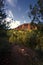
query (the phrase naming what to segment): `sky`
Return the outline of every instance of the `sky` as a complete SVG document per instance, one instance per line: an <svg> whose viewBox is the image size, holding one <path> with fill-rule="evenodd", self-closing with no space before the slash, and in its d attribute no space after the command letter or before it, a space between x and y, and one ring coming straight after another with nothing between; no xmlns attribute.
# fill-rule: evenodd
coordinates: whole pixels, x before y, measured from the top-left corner
<svg viewBox="0 0 43 65"><path fill-rule="evenodd" d="M29 7L30 4L34 5L35 3L37 3L37 0L6 0L6 13L8 18L7 19L11 18L11 19L13 19L13 21L10 25L13 26L12 29L14 26L17 27L19 25L24 23L30 23L31 22L31 19L28 17ZM15 24L15 23L17 23ZM12 24L12 25L11 24ZM15 25L14 24L15 24ZM17 24L17 25L16 25Z"/></svg>

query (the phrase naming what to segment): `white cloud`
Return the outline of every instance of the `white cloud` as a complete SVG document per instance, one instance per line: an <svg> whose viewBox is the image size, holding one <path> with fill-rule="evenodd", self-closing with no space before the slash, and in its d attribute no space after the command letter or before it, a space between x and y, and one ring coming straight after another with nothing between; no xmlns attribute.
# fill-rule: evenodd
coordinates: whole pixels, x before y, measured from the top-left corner
<svg viewBox="0 0 43 65"><path fill-rule="evenodd" d="M10 28L12 29L17 27L21 24L20 21L12 21L10 24Z"/></svg>
<svg viewBox="0 0 43 65"><path fill-rule="evenodd" d="M21 24L21 21L17 21L16 19L16 21L12 20L13 19L8 17L7 16L6 21L9 22L9 26L10 28L8 29L12 29L17 27L22 24L27 23L28 23L25 19Z"/></svg>
<svg viewBox="0 0 43 65"><path fill-rule="evenodd" d="M21 24L20 21L15 20L17 21L11 20L13 19L8 17L5 19L7 23L8 21L9 23L9 27L12 29L17 27Z"/></svg>
<svg viewBox="0 0 43 65"><path fill-rule="evenodd" d="M24 22L25 23L26 23L25 19Z"/></svg>
<svg viewBox="0 0 43 65"><path fill-rule="evenodd" d="M12 21L11 20L11 18L7 17L5 20L8 22Z"/></svg>
<svg viewBox="0 0 43 65"><path fill-rule="evenodd" d="M17 0L7 0L7 2L11 5L15 7L17 3Z"/></svg>
<svg viewBox="0 0 43 65"><path fill-rule="evenodd" d="M11 10L6 10L6 12L7 16L13 19L14 18L13 14Z"/></svg>

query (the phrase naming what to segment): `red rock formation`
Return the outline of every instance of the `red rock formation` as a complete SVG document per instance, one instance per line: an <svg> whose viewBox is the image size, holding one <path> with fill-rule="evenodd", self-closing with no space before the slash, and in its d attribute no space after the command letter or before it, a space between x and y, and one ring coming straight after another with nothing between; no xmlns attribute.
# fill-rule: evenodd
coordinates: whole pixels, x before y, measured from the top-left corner
<svg viewBox="0 0 43 65"><path fill-rule="evenodd" d="M24 24L23 24L19 26L16 28L14 29L19 30L30 30L37 29L37 27L35 26L30 25L32 24L26 23Z"/></svg>

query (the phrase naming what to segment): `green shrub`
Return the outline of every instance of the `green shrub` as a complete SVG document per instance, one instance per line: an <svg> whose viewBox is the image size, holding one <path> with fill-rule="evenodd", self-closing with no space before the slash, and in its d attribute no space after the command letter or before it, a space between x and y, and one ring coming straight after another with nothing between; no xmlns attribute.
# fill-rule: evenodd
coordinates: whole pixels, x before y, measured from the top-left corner
<svg viewBox="0 0 43 65"><path fill-rule="evenodd" d="M9 42L12 43L17 44L24 45L33 49L37 49L41 48L43 49L43 34L41 34L41 32L37 30L32 30L31 32L27 31L23 31L19 30L19 31L10 30L8 33L9 38ZM38 47L39 48L37 48L37 47Z"/></svg>

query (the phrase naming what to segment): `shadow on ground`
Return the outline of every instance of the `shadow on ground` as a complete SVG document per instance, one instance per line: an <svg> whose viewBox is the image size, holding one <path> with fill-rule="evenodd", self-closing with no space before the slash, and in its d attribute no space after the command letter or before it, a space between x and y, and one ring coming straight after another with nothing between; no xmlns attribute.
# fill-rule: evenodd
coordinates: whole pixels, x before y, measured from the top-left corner
<svg viewBox="0 0 43 65"><path fill-rule="evenodd" d="M11 45L10 48L6 49L8 48L3 48L1 52L0 50L0 65L40 65L40 60L37 53L33 50L30 48L28 48L22 45L23 46L15 45Z"/></svg>

